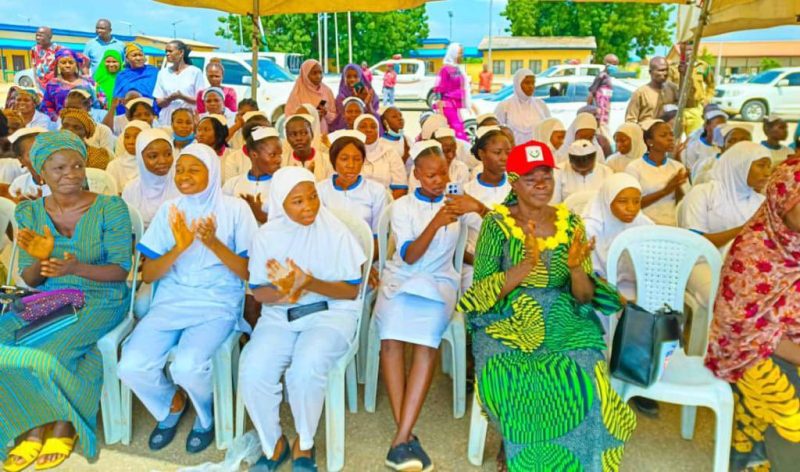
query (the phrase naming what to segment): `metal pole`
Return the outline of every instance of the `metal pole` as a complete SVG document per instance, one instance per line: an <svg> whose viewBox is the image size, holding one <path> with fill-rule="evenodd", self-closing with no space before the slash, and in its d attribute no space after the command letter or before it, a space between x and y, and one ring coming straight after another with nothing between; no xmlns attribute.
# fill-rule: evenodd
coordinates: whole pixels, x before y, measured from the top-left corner
<svg viewBox="0 0 800 472"><path fill-rule="evenodd" d="M322 55L323 47L322 42L321 15L319 12L317 21L318 27L318 54L319 62L321 63L324 61Z"/></svg>
<svg viewBox="0 0 800 472"><path fill-rule="evenodd" d="M323 71L325 74L329 73L328 54L328 14L323 12L323 60L324 58L323 67Z"/></svg>
<svg viewBox="0 0 800 472"><path fill-rule="evenodd" d="M334 36L335 46L336 64L336 68L338 74L340 70L340 58L339 43L338 20L338 13L334 13Z"/></svg>
<svg viewBox="0 0 800 472"><path fill-rule="evenodd" d="M240 46L244 51L244 45L245 43L243 35L242 17L241 15L237 15L238 19L239 33L239 42Z"/></svg>
<svg viewBox="0 0 800 472"><path fill-rule="evenodd" d="M259 45L258 36L256 33L256 21L259 21L260 4L260 0L253 0L253 28L254 26L252 37L252 65L251 98L258 101L257 96L259 82L258 65L258 57Z"/></svg>
<svg viewBox="0 0 800 472"><path fill-rule="evenodd" d="M352 29L351 12L347 12L348 32L348 63L353 63L353 54L352 33Z"/></svg>
<svg viewBox="0 0 800 472"><path fill-rule="evenodd" d="M493 9L493 0L490 0L489 5L489 28L488 49L488 53L487 58L488 68L493 72L492 53L492 41L493 35L492 31Z"/></svg>
<svg viewBox="0 0 800 472"><path fill-rule="evenodd" d="M687 64L687 68L681 80L680 92L678 106L678 110L673 131L676 138L680 137L682 133L683 120L683 116L692 82L691 77L695 68L698 53L703 31L707 21L711 5L713 0L704 0L692 42L693 46Z"/></svg>

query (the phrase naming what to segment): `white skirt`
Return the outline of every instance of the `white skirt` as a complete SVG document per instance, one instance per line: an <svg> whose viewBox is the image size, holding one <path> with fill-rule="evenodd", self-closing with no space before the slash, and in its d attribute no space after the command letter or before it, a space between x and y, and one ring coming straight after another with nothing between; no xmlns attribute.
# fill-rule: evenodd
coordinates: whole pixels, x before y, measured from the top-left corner
<svg viewBox="0 0 800 472"><path fill-rule="evenodd" d="M426 346L433 348L438 348L445 330L449 324L452 313L445 303L405 293L399 293L390 299L381 291L378 296L375 309L378 331L381 340L388 339Z"/></svg>

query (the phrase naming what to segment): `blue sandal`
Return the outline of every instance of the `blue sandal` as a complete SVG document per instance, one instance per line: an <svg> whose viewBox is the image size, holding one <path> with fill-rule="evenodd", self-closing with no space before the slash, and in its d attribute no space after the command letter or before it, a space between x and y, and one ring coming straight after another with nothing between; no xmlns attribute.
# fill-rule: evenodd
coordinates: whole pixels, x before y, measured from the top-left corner
<svg viewBox="0 0 800 472"><path fill-rule="evenodd" d="M184 404L184 408L178 414L178 416L173 425L168 427L163 427L158 423L150 435L148 443L150 450L154 451L158 451L168 446L173 440L176 434L180 421L180 419L187 409L188 399Z"/></svg>
<svg viewBox="0 0 800 472"><path fill-rule="evenodd" d="M203 431L193 428L187 437L186 446L186 451L191 454L199 453L206 449L213 441L215 437L215 428L213 424L208 430Z"/></svg>
<svg viewBox="0 0 800 472"><path fill-rule="evenodd" d="M272 460L263 455L258 460L258 461L249 468L249 472L273 472L277 471L279 467L289 459L290 449L288 441L285 436L281 436L278 443L283 442L284 446L283 451L277 460Z"/></svg>
<svg viewBox="0 0 800 472"><path fill-rule="evenodd" d="M318 469L315 458L315 448L312 448L311 453L311 457L300 457L292 460L292 472L317 472Z"/></svg>

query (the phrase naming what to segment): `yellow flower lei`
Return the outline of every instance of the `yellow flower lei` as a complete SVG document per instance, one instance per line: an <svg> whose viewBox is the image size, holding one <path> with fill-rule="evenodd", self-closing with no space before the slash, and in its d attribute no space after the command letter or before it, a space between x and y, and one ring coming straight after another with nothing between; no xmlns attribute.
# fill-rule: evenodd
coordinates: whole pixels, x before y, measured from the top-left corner
<svg viewBox="0 0 800 472"><path fill-rule="evenodd" d="M556 229L556 233L552 236L545 238L536 238L538 247L540 251L547 250L553 250L561 244L569 243L569 239L567 233L569 222L569 210L565 205L560 204L556 206L556 220L555 225ZM517 225L515 220L511 215L508 207L504 205L495 205L494 210L503 216L503 221L510 230L511 236L524 242L525 238L524 231Z"/></svg>

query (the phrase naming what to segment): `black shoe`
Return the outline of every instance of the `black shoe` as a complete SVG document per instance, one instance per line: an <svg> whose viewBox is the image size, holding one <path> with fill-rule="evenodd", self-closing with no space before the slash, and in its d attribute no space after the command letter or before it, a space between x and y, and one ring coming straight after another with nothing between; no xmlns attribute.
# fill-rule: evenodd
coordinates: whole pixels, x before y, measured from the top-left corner
<svg viewBox="0 0 800 472"><path fill-rule="evenodd" d="M176 434L180 420L184 413L186 412L188 404L188 399L184 402L184 407L179 414L178 419L172 427L161 427L157 424L153 431L151 432L148 443L150 450L157 451L167 447L173 440Z"/></svg>
<svg viewBox="0 0 800 472"><path fill-rule="evenodd" d="M422 472L430 472L434 470L434 466L430 458L427 454L422 447L418 437L412 435L412 439L408 444L412 452L419 458L422 463Z"/></svg>
<svg viewBox="0 0 800 472"><path fill-rule="evenodd" d="M414 453L408 443L402 443L390 449L385 460L385 465L396 471L405 472L421 472L423 467L422 461Z"/></svg>
<svg viewBox="0 0 800 472"><path fill-rule="evenodd" d="M657 402L653 400L642 397L634 397L632 401L637 410L644 415L653 418L657 418L659 413L659 406Z"/></svg>
<svg viewBox="0 0 800 472"><path fill-rule="evenodd" d="M285 436L282 436L278 441L284 443L284 448L277 460L268 459L263 454L258 460L258 461L249 468L249 472L276 472L289 458L291 449Z"/></svg>
<svg viewBox="0 0 800 472"><path fill-rule="evenodd" d="M315 448L312 448L311 457L301 457L292 460L292 472L317 472L316 456L315 452Z"/></svg>
<svg viewBox="0 0 800 472"><path fill-rule="evenodd" d="M215 428L213 424L207 431L200 431L193 429L191 431L187 437L186 446L186 452L193 454L201 452L207 448L213 441L215 437Z"/></svg>

